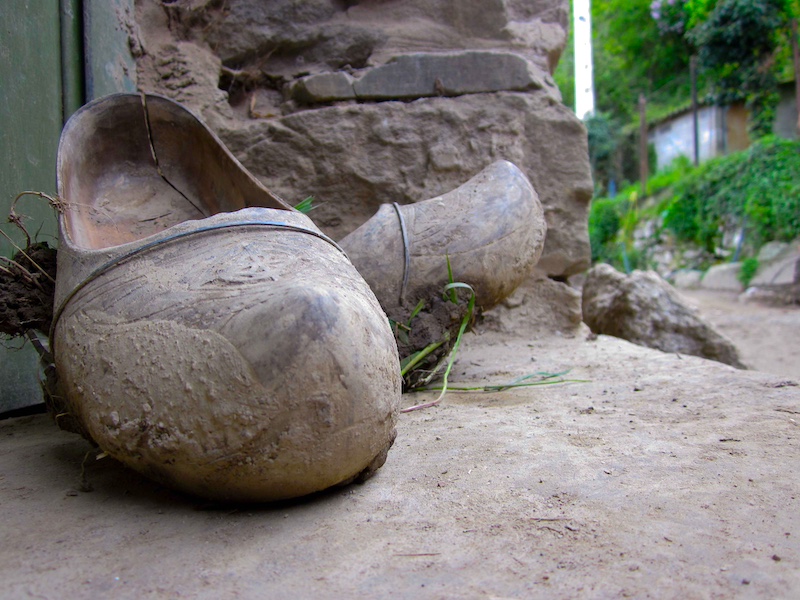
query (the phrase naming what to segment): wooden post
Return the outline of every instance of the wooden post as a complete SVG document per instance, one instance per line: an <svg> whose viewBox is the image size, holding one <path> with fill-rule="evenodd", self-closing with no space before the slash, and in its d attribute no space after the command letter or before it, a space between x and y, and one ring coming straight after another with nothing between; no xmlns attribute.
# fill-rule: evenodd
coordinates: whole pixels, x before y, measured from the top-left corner
<svg viewBox="0 0 800 600"><path fill-rule="evenodd" d="M698 111L697 88L697 70L696 66L697 60L696 56L691 56L690 62L691 96L693 120L693 149L694 153L693 160L694 166L699 166L699 126Z"/></svg>
<svg viewBox="0 0 800 600"><path fill-rule="evenodd" d="M646 187L648 176L649 167L648 162L648 145L646 111L646 100L645 96L642 92L639 97L640 129L640 142L639 146L640 162L640 198L646 197Z"/></svg>
<svg viewBox="0 0 800 600"><path fill-rule="evenodd" d="M798 48L798 23L796 18L791 19L792 34L791 38L793 54L793 63L795 75L795 98L798 115L798 120L796 126L798 136L800 137L800 51Z"/></svg>
<svg viewBox="0 0 800 600"><path fill-rule="evenodd" d="M62 91L62 106L63 122L66 122L68 118L84 104L84 82L83 78L84 62L82 37L80 0L60 0L61 75Z"/></svg>

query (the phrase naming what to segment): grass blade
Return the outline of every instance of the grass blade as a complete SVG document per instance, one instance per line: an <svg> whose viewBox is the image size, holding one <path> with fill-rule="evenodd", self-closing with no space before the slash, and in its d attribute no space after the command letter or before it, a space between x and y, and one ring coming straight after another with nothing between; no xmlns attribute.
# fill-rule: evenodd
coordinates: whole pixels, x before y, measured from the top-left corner
<svg viewBox="0 0 800 600"><path fill-rule="evenodd" d="M399 412L405 413L431 407L441 402L447 390L448 378L455 360L463 335L472 319L475 305L475 293L471 286L461 283L453 282L444 287L446 292L450 289L455 294L455 287L466 288L473 291L468 303L467 312L461 322L457 336L449 355L447 368L444 373L441 392L436 400L407 408Z"/></svg>
<svg viewBox="0 0 800 600"><path fill-rule="evenodd" d="M446 340L440 340L440 341L432 343L427 346L423 349L407 357L401 361L401 376L405 376L411 369L419 363L432 352L444 344Z"/></svg>
<svg viewBox="0 0 800 600"><path fill-rule="evenodd" d="M448 276L448 285L452 285L455 283L451 263L449 258L449 254L446 254L446 261ZM457 304L457 293L453 288L450 294L450 300L453 304ZM445 293L448 291L448 287L445 285Z"/></svg>
<svg viewBox="0 0 800 600"><path fill-rule="evenodd" d="M316 207L313 203L314 199L314 196L309 196L294 206L295 209L304 214L307 214Z"/></svg>

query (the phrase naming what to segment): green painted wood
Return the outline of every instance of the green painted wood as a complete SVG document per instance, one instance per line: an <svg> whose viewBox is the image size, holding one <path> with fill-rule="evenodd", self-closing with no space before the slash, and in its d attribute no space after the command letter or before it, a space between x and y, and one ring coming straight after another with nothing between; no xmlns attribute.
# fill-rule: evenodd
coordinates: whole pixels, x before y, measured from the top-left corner
<svg viewBox="0 0 800 600"><path fill-rule="evenodd" d="M62 125L60 43L60 26L58 9L51 0L4 0L0 5L0 23L4 33L0 38L0 79L3 83L0 98L0 191L2 195L2 214L0 220L4 221L14 197L23 190L36 190L55 195L55 164L57 145ZM34 234L40 230L39 239L55 243L55 219L52 209L39 199L25 199L18 206L19 212L29 215L30 233ZM0 243L0 253L7 257L13 249L4 238ZM23 242L25 236L12 232L17 243Z"/></svg>
<svg viewBox="0 0 800 600"><path fill-rule="evenodd" d="M15 244L24 245L24 235L4 222L15 196L22 191L31 189L55 195L55 158L62 122L60 24L58 3L51 0L1 0L0 5L0 79L2 86L0 97L0 215L0 227L13 238ZM21 344L6 342L0 352L0 413L42 402L38 379L38 358L30 343L19 349L8 349ZM54 245L56 241L55 217L52 209L40 199L32 197L21 200L17 206L17 213L26 215L25 224L31 235ZM14 246L0 235L0 255L8 257L14 252Z"/></svg>
<svg viewBox="0 0 800 600"><path fill-rule="evenodd" d="M10 242L0 235L0 255L8 257L15 251L14 245L24 246L25 236L4 223L16 194L26 190L40 191L55 196L55 164L59 137L63 122L88 99L120 91L135 91L135 64L130 52L128 38L134 16L133 0L0 0L0 133L0 227L13 238ZM30 344L8 343L0 349L0 413L41 403L37 356ZM16 212L26 215L25 225L33 238L56 245L56 221L54 211L41 199L30 197L19 201Z"/></svg>
<svg viewBox="0 0 800 600"><path fill-rule="evenodd" d="M61 63L62 70L61 74L63 118L64 123L84 102L83 36L82 31L82 9L80 0L60 0Z"/></svg>
<svg viewBox="0 0 800 600"><path fill-rule="evenodd" d="M135 78L136 74L135 63L130 51L129 36L133 29L134 9L133 0L83 0L83 14L86 100L89 100L117 92L136 92Z"/></svg>

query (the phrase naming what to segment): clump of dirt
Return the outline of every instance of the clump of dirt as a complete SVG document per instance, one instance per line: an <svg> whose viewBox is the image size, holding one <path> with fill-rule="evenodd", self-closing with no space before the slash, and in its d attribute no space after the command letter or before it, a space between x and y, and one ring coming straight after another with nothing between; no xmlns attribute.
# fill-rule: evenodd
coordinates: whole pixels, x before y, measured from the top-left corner
<svg viewBox="0 0 800 600"><path fill-rule="evenodd" d="M424 302L405 305L390 312L391 321L401 360L401 364L405 365L407 359L421 352L429 352L421 360L403 375L403 387L406 391L427 385L442 375L448 357L456 340L462 323L465 319L469 319L468 330L478 316L476 310L469 314L469 299L471 294L470 290L456 290L455 303L451 297L443 297L440 289L423 295Z"/></svg>
<svg viewBox="0 0 800 600"><path fill-rule="evenodd" d="M24 250L20 250L9 260L4 261L3 267L0 271L0 333L12 337L21 337L31 330L48 332L52 323L56 270L56 249L50 247L46 242L32 244Z"/></svg>
<svg viewBox="0 0 800 600"><path fill-rule="evenodd" d="M33 331L49 333L54 315L54 299L57 264L57 251L45 242L30 244L26 249L20 250L10 259L4 260L0 272L0 333L13 338L26 336ZM48 411L61 429L80 434L92 443L91 437L69 412L59 385L58 378L49 350L41 342L37 342L34 335L34 344L40 355L43 371L42 388L44 401Z"/></svg>

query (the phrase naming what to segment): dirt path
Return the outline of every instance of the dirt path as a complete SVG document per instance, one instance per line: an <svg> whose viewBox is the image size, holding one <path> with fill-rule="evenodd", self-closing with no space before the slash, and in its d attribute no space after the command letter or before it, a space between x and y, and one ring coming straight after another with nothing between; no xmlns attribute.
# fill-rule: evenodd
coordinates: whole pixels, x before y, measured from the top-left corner
<svg viewBox="0 0 800 600"><path fill-rule="evenodd" d="M450 393L438 407L400 415L397 441L385 465L372 480L291 503L261 507L220 507L177 495L124 469L110 458L95 460L96 452L77 436L58 431L45 415L0 422L0 504L5 511L0 527L0 572L5 598L287 598L510 599L595 598L797 598L800 587L800 481L795 470L800 461L800 387L786 382L789 375L740 370L700 358L661 353L606 336L593 337L583 328L548 336L520 329L515 337L488 331L468 335L453 374L453 383L499 384L536 371L570 371L574 383L490 393ZM747 306L740 317L762 315L763 319L745 330L748 337L773 324L772 309ZM791 338L793 323L774 326L777 339ZM430 393L404 397L406 406L434 398ZM789 355L788 346L775 343L774 356ZM719 309L719 323L737 318Z"/></svg>
<svg viewBox="0 0 800 600"><path fill-rule="evenodd" d="M89 447L76 436L57 432L44 416L0 423L0 501L4 507L0 571L8 598L110 597L123 598L467 598L791 598L800 587L797 509L800 488L791 468L800 458L793 412L800 411L797 387L781 387L779 377L740 371L710 361L655 352L604 336L588 343L580 336L539 340L494 340L471 337L463 355L464 378L475 381L506 381L534 368L551 371L569 368L587 383L513 390L500 394L452 394L440 407L401 416L398 441L386 465L372 481L298 502L268 507L216 507L175 495L121 468L110 459L86 461L86 485L80 483L81 464Z"/></svg>
<svg viewBox="0 0 800 600"><path fill-rule="evenodd" d="M775 307L755 302L744 302L739 300L736 293L694 290L681 290L680 294L723 334L731 340L738 348L743 361L754 369L769 373L790 377L800 381L800 307Z"/></svg>

